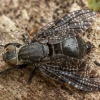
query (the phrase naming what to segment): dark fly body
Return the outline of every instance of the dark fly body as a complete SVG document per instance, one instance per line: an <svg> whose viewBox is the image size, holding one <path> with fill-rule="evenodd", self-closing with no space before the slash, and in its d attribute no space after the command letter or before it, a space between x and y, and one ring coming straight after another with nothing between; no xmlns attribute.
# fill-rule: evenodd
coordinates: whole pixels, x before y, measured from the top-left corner
<svg viewBox="0 0 100 100"><path fill-rule="evenodd" d="M95 18L95 14L93 11L84 9L85 10L79 10L65 16L59 19L52 22L45 26L41 29L35 34L33 34L33 38L31 42L31 43L23 45L16 43L9 43L4 46L5 51L3 55L3 59L6 63L14 65L16 67L10 68L0 72L0 74L1 74L9 70L14 69L24 68L28 65L31 64L35 66L35 68L37 68L43 73L50 78L51 78L60 82L67 83L78 89L86 91L89 91L100 90L100 81L99 77L96 77L93 72L95 70L89 70L89 67L87 63L83 59L86 54L90 52L93 47L93 45L89 42L86 43L78 34L85 32L91 25L94 22ZM30 81L34 73L34 71L32 71L32 73L29 79Z"/></svg>

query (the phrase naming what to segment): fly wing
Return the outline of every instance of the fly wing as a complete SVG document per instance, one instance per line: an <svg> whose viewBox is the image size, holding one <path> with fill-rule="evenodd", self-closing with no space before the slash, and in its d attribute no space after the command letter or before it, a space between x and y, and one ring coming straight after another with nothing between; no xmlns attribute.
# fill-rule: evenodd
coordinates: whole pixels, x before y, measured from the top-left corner
<svg viewBox="0 0 100 100"><path fill-rule="evenodd" d="M67 57L64 56L59 58L54 57L54 59L49 63L42 65L39 66L40 71L46 75L47 76L55 80L62 82L67 83L78 89L86 91L89 91L100 90L100 76L97 76L96 72L95 70L90 68L90 65L89 67L87 63L86 65L86 62L75 58Z"/></svg>
<svg viewBox="0 0 100 100"><path fill-rule="evenodd" d="M54 21L55 22L52 22L44 27L33 36L35 40L36 40L42 43L46 43L48 42L52 44L55 44L60 42L71 37L73 37L79 34L80 33L82 33L88 29L90 25L94 22L95 17L95 13L91 10L83 9L84 10L80 10L73 12L72 13L62 17L62 18L59 19Z"/></svg>

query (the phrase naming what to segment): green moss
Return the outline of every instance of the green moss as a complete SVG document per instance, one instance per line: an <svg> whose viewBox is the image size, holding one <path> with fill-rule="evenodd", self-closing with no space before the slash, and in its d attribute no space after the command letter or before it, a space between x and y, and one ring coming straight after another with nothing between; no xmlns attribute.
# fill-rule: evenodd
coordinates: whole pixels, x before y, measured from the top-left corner
<svg viewBox="0 0 100 100"><path fill-rule="evenodd" d="M88 0L88 5L89 9L94 9L92 10L96 11L100 10L100 0Z"/></svg>

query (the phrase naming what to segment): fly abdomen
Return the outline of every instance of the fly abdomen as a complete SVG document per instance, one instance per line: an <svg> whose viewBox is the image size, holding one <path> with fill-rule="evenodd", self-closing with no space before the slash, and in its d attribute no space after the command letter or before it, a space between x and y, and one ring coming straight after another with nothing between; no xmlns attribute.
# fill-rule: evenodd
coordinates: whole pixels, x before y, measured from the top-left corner
<svg viewBox="0 0 100 100"><path fill-rule="evenodd" d="M85 42L81 37L77 36L75 37L73 37L63 41L62 44L62 50L64 55L67 55L71 57L80 58L81 59L86 53L86 43Z"/></svg>

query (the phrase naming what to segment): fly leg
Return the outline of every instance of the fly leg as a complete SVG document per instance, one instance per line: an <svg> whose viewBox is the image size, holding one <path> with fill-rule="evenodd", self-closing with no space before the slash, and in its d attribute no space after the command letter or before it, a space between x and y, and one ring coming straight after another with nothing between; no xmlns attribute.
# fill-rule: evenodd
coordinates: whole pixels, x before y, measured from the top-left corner
<svg viewBox="0 0 100 100"><path fill-rule="evenodd" d="M61 90L62 89L66 91L71 95L73 94L73 90L72 92L71 88L67 88L65 83L64 82L61 86Z"/></svg>
<svg viewBox="0 0 100 100"><path fill-rule="evenodd" d="M28 65L25 64L21 64L23 65L17 65L11 68L8 68L0 72L0 74L2 74L14 69L21 69L26 67Z"/></svg>
<svg viewBox="0 0 100 100"><path fill-rule="evenodd" d="M96 61L93 62L98 66L100 66L100 63Z"/></svg>
<svg viewBox="0 0 100 100"><path fill-rule="evenodd" d="M24 34L22 35L23 39L22 38L23 42L25 42L26 44L31 42L30 41L30 40L27 35Z"/></svg>
<svg viewBox="0 0 100 100"><path fill-rule="evenodd" d="M28 43L32 42L32 41L34 37L34 36L38 30L38 28L35 28L31 30L26 34L24 34L22 35L23 39L23 42Z"/></svg>
<svg viewBox="0 0 100 100"><path fill-rule="evenodd" d="M10 68L8 68L0 72L0 74L2 74L14 69L16 68L14 67Z"/></svg>
<svg viewBox="0 0 100 100"><path fill-rule="evenodd" d="M32 71L28 79L28 83L31 83L32 81L32 79L36 71L37 67L35 67Z"/></svg>

